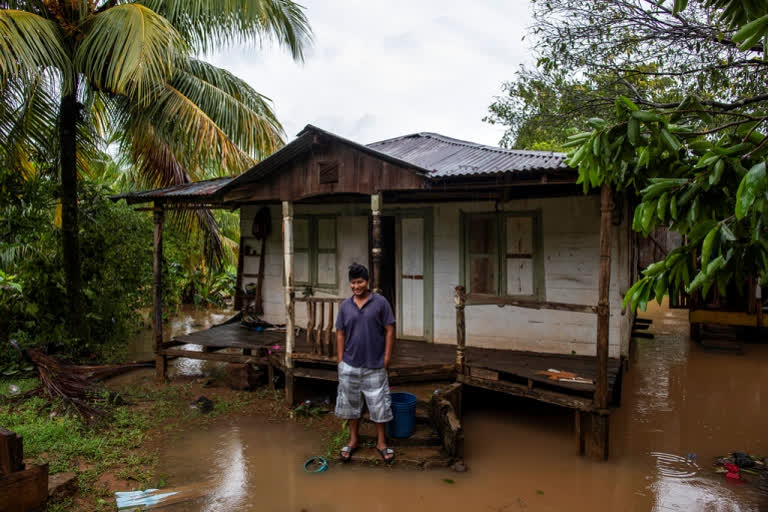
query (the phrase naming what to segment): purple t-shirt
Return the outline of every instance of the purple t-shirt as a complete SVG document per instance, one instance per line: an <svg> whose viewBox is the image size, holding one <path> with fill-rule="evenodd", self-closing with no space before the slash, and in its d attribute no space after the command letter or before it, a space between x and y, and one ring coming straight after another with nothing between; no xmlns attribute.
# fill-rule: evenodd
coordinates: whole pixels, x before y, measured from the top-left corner
<svg viewBox="0 0 768 512"><path fill-rule="evenodd" d="M384 367L386 325L394 325L395 319L391 307L387 299L380 295L371 293L369 298L362 308L358 308L353 297L347 298L340 306L336 322L336 329L345 331L345 342L343 360L346 364L358 368L378 369Z"/></svg>

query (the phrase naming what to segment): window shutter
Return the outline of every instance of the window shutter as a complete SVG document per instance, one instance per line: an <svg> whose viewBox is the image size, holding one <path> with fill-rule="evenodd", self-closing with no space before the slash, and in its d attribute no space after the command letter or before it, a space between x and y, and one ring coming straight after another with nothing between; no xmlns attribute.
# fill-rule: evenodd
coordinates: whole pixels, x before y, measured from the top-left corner
<svg viewBox="0 0 768 512"><path fill-rule="evenodd" d="M534 295L534 266L533 255L534 251L533 236L533 216L506 216L506 244L505 267L506 278L505 293L512 296L529 296Z"/></svg>
<svg viewBox="0 0 768 512"><path fill-rule="evenodd" d="M467 279L469 286L469 293L478 294L497 294L497 269L498 255L497 240L498 234L496 217L492 215L470 215L466 226L467 250Z"/></svg>

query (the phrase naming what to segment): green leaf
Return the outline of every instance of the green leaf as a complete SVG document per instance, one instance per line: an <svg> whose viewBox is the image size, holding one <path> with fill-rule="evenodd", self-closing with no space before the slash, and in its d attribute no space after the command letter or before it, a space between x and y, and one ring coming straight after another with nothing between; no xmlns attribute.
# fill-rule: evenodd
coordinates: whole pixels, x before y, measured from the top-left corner
<svg viewBox="0 0 768 512"><path fill-rule="evenodd" d="M689 0L675 0L673 10L674 14L676 14L682 11L687 7L688 1Z"/></svg>
<svg viewBox="0 0 768 512"><path fill-rule="evenodd" d="M677 221L678 215L677 200L677 196L673 195L670 202L670 213L673 219Z"/></svg>
<svg viewBox="0 0 768 512"><path fill-rule="evenodd" d="M629 119L628 123L627 132L628 140L633 146L637 146L640 140L640 122L634 117Z"/></svg>
<svg viewBox="0 0 768 512"><path fill-rule="evenodd" d="M766 162L762 161L752 167L742 180L737 191L736 198L736 205L735 212L737 219L741 220L749 210L758 194L760 186L765 184L766 178Z"/></svg>
<svg viewBox="0 0 768 512"><path fill-rule="evenodd" d="M709 177L709 185L713 186L718 184L721 178L725 169L725 163L723 159L718 159L715 164L713 173Z"/></svg>
<svg viewBox="0 0 768 512"><path fill-rule="evenodd" d="M680 147L680 143L678 139L669 132L665 127L660 130L660 135L663 143L674 153L678 151Z"/></svg>
<svg viewBox="0 0 768 512"><path fill-rule="evenodd" d="M654 295L659 305L661 305L664 297L667 293L668 287L668 273L661 273L656 279L654 287Z"/></svg>
<svg viewBox="0 0 768 512"><path fill-rule="evenodd" d="M702 247L702 251L701 256L702 267L705 267L709 262L712 250L712 246L716 236L719 231L719 224L710 230L704 239Z"/></svg>
<svg viewBox="0 0 768 512"><path fill-rule="evenodd" d="M736 240L736 238L732 231L730 229L726 224L722 224L721 229L721 235L722 239L726 240L731 242Z"/></svg>
<svg viewBox="0 0 768 512"><path fill-rule="evenodd" d="M623 104L630 112L639 110L639 108L632 100L625 96L621 95L617 96L617 100Z"/></svg>
<svg viewBox="0 0 768 512"><path fill-rule="evenodd" d="M755 45L764 34L764 33L768 27L768 14L767 14L743 26L733 35L732 40L737 43L742 43L739 48L741 51L745 51Z"/></svg>
<svg viewBox="0 0 768 512"><path fill-rule="evenodd" d="M631 116L635 119L645 122L661 122L662 118L658 115L652 112L639 110L637 111L632 111Z"/></svg>
<svg viewBox="0 0 768 512"><path fill-rule="evenodd" d="M652 277L662 272L666 269L666 265L665 261L661 261L650 264L647 268L643 270L643 275L646 276Z"/></svg>
<svg viewBox="0 0 768 512"><path fill-rule="evenodd" d="M657 204L655 201L645 203L645 207L643 211L642 226L643 232L647 234L650 230L652 220L656 209Z"/></svg>
<svg viewBox="0 0 768 512"><path fill-rule="evenodd" d="M657 217L660 222L664 222L666 215L669 196L668 192L665 191L659 198L656 211Z"/></svg>

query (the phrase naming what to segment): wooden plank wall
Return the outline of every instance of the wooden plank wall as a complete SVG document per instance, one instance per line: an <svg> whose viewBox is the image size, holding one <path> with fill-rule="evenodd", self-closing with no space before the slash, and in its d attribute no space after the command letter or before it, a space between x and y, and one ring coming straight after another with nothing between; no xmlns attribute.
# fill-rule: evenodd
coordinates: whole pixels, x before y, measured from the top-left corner
<svg viewBox="0 0 768 512"><path fill-rule="evenodd" d="M304 155L298 157L258 183L246 185L227 194L228 198L236 198L240 200L256 201L297 200L329 194L372 194L382 190L416 190L424 188L424 178L413 170L384 161L342 143L333 141L326 146L321 146ZM325 175L321 180L321 170L326 168L330 163L338 163L338 182L329 182Z"/></svg>

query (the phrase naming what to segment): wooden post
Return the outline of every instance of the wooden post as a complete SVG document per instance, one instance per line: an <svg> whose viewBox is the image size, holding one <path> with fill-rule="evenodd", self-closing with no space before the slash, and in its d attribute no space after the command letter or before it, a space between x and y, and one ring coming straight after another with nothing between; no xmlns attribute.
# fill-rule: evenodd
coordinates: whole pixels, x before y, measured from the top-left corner
<svg viewBox="0 0 768 512"><path fill-rule="evenodd" d="M613 206L612 191L608 184L603 184L601 191L600 250L600 264L598 280L597 331L596 349L597 353L597 376L594 400L594 405L596 412L592 413L590 422L591 434L588 439L586 450L587 454L598 459L606 459L608 455L608 431L609 427L608 402L608 369L610 304L609 300L611 271L611 241L612 227L611 222Z"/></svg>
<svg viewBox="0 0 768 512"><path fill-rule="evenodd" d="M238 256L238 261L236 281L236 286L233 309L237 312L243 309L244 294L243 287L244 257L244 246L245 240L243 236L240 237Z"/></svg>
<svg viewBox="0 0 768 512"><path fill-rule="evenodd" d="M465 330L465 314L466 292L464 286L459 285L455 289L454 299L455 303L456 313L457 342L456 355L456 369L459 374L464 374L465 364L466 328Z"/></svg>
<svg viewBox="0 0 768 512"><path fill-rule="evenodd" d="M292 357L295 340L295 321L294 284L294 245L293 222L294 210L292 201L282 201L283 225L283 239L285 282L284 294L286 314L285 363L286 391L285 400L289 405L293 405L294 393L293 361Z"/></svg>
<svg viewBox="0 0 768 512"><path fill-rule="evenodd" d="M382 248L381 215L381 194L373 194L371 197L372 223L372 261L373 265L372 274L372 290L376 293L381 293L381 270Z"/></svg>
<svg viewBox="0 0 768 512"><path fill-rule="evenodd" d="M165 356L161 353L163 349L162 304L162 270L163 248L163 235L164 213L163 207L155 205L154 214L153 269L153 346L156 357L156 380L165 382L166 376L167 362Z"/></svg>

